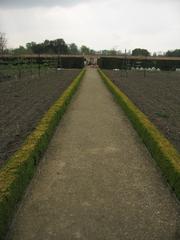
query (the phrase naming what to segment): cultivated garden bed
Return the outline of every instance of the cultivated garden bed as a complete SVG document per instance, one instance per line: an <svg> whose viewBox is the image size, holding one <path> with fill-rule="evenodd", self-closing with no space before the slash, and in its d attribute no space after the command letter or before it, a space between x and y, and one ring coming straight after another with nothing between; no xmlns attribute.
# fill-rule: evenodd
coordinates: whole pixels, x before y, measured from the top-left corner
<svg viewBox="0 0 180 240"><path fill-rule="evenodd" d="M159 129L180 152L180 72L147 72L146 77L144 77L144 73L140 71L129 71L127 79L125 72L118 71L104 70L104 71L115 84L117 86L135 103L141 111L145 113L148 117Z"/></svg>
<svg viewBox="0 0 180 240"><path fill-rule="evenodd" d="M10 78L0 82L0 149L0 165L2 165L20 146L23 142L27 136L35 127L37 123L42 117L43 115L49 108L64 91L70 84L76 76L80 71L80 68L75 70L68 70L52 71L48 71L39 78L38 75L34 76L28 76L20 79Z"/></svg>

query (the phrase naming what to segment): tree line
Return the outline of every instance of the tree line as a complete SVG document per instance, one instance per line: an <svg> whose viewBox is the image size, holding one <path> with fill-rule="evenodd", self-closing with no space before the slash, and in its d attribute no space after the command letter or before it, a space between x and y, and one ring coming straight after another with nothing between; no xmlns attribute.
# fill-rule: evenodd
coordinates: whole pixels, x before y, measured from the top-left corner
<svg viewBox="0 0 180 240"><path fill-rule="evenodd" d="M18 48L12 49L8 49L7 46L7 41L6 36L4 33L0 32L0 54L32 54L69 54L74 55L83 54L88 55L95 54L110 55L114 56L115 55L122 55L126 54L121 51L113 49L109 50L106 50L96 51L84 45L82 45L79 49L78 46L74 43L68 44L63 40L65 39L60 38L53 40L44 40L46 41L40 43L32 42L27 43L25 47L23 46L19 46ZM135 49L126 53L127 55L138 56L151 56L151 53L146 49L139 48L135 48ZM175 49L177 50L168 51L164 54L160 53L154 53L153 56L159 56L161 55L171 57L180 57L180 49Z"/></svg>
<svg viewBox="0 0 180 240"><path fill-rule="evenodd" d="M4 48L4 53L15 54L70 54L74 55L83 54L95 54L96 52L88 47L83 45L79 48L78 47L75 43L68 44L61 38L53 40L45 40L45 41L41 43L31 42L27 43L25 47L23 46L19 46L19 47L14 49L10 49ZM1 54L3 51L0 52Z"/></svg>

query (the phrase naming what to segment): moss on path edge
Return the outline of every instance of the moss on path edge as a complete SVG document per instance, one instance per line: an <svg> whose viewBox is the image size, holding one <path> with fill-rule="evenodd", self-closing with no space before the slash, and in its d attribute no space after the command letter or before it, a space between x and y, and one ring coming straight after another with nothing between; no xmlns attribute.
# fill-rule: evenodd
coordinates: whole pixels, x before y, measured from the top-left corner
<svg viewBox="0 0 180 240"><path fill-rule="evenodd" d="M163 174L166 178L176 195L180 201L180 155L171 143L167 140L147 117L147 116L138 109L134 104L115 84L99 69L98 70L99 74L104 82L124 111L130 120L132 124L147 147L151 154L153 158L154 158L161 169Z"/></svg>
<svg viewBox="0 0 180 240"><path fill-rule="evenodd" d="M66 89L59 99L53 104L45 114L41 120L37 125L35 129L26 139L24 143L18 151L9 159L5 165L0 171L0 240L4 239L10 223L14 213L17 207L18 202L20 201L27 186L33 176L39 161L43 153L46 149L55 129L64 113L74 93L78 87L85 73L85 69L83 69L77 77L73 81L70 86Z"/></svg>

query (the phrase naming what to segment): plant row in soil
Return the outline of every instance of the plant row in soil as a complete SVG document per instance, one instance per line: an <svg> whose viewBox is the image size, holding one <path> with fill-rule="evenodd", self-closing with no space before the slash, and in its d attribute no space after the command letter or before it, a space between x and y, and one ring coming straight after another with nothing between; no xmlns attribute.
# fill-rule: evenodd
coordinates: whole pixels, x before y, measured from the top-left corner
<svg viewBox="0 0 180 240"><path fill-rule="evenodd" d="M138 106L141 111L145 113L148 117L179 151L180 151L180 72L148 72L145 78L143 73L139 71L130 71L126 72L122 71L104 70L104 71L115 84Z"/></svg>
<svg viewBox="0 0 180 240"><path fill-rule="evenodd" d="M0 166L18 149L23 142L27 136L35 127L37 123L42 117L43 115L64 91L70 84L80 71L80 69L72 70L62 70L55 72L47 72L38 78L38 75L32 76L28 76L20 79L12 78L8 80L0 82L0 148Z"/></svg>

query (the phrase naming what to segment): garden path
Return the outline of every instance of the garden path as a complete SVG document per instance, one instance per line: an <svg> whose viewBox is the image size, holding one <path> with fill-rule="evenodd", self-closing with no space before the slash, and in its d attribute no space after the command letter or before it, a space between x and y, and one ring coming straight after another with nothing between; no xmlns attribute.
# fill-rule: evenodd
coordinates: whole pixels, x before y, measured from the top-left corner
<svg viewBox="0 0 180 240"><path fill-rule="evenodd" d="M88 240L169 240L180 239L180 226L179 205L161 175L153 160L127 118L101 80L96 69L88 68L80 87L74 97L55 134L46 152L30 185L14 220L9 234L8 239L19 240L73 240L77 239Z"/></svg>

